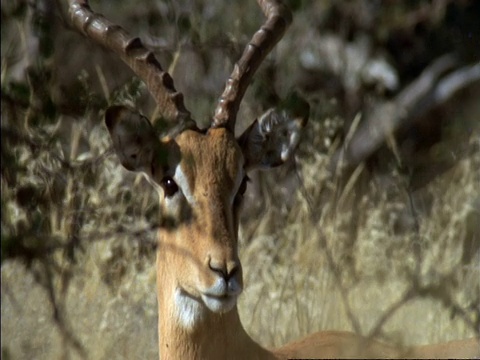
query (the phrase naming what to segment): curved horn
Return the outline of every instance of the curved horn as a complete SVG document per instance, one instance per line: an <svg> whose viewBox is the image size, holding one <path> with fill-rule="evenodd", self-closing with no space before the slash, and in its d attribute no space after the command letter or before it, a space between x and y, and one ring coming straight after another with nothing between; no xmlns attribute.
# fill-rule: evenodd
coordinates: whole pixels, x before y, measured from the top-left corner
<svg viewBox="0 0 480 360"><path fill-rule="evenodd" d="M146 84L149 91L152 95L157 103L164 118L184 123L187 127L196 125L191 118L190 112L185 108L183 100L183 94L177 91L174 86L173 80L169 74L162 69L161 65L153 53L145 47L139 38L133 37L121 27L112 23L103 16L94 12L90 7L87 0L72 0L69 8L72 23L76 29L99 44L115 52Z"/></svg>
<svg viewBox="0 0 480 360"><path fill-rule="evenodd" d="M292 15L287 7L277 0L257 0L260 7L267 18L265 22L255 34L247 45L241 57L234 67L233 71L226 83L225 89L218 102L211 126L214 127L225 127L234 133L236 117L241 101L253 75L266 56L282 37L292 20Z"/></svg>

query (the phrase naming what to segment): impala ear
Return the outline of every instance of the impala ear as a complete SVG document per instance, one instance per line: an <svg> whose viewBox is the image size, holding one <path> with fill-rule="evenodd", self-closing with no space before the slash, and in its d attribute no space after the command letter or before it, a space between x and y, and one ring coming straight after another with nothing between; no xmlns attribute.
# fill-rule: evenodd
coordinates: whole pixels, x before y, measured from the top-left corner
<svg viewBox="0 0 480 360"><path fill-rule="evenodd" d="M141 171L152 177L158 168L157 164L163 165L167 165L167 152L165 146L162 145L153 127L147 118L135 111L125 106L113 106L108 108L105 114L105 122L113 143L114 149L121 163L127 170L134 171Z"/></svg>
<svg viewBox="0 0 480 360"><path fill-rule="evenodd" d="M300 141L301 132L308 120L308 112L302 116L292 117L287 116L286 112L271 109L266 112L257 120L238 138L238 142L243 152L245 160L245 168L247 171L255 168L261 168L266 169L281 165L289 159L297 148Z"/></svg>

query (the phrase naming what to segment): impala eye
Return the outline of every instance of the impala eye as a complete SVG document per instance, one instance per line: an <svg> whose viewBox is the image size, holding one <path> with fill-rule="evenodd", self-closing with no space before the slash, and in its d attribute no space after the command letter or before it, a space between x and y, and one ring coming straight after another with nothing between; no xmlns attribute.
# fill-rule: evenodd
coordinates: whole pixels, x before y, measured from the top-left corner
<svg viewBox="0 0 480 360"><path fill-rule="evenodd" d="M241 184L237 193L239 195L244 195L245 192L247 188L247 184L250 179L249 180L248 176L245 176L243 179Z"/></svg>
<svg viewBox="0 0 480 360"><path fill-rule="evenodd" d="M172 197L178 190L178 186L171 176L166 176L161 180L160 184L164 191L165 195L165 197Z"/></svg>
<svg viewBox="0 0 480 360"><path fill-rule="evenodd" d="M238 210L240 206L243 201L243 196L247 188L247 183L250 179L246 176L245 176L242 181L237 192L236 197L235 195L233 206L234 210Z"/></svg>

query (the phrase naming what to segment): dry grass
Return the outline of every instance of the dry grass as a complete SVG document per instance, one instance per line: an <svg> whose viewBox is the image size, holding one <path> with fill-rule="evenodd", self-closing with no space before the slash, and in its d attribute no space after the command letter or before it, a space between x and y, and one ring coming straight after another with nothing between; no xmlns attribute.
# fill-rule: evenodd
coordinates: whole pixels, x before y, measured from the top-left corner
<svg viewBox="0 0 480 360"><path fill-rule="evenodd" d="M263 224L251 224L254 230L242 226L241 234L255 233L247 242L243 236L241 256L244 267L246 288L239 305L244 324L251 335L265 345L279 345L308 333L324 329L358 330L367 335L402 297L411 284L408 276L417 265L412 246L412 238L421 238L423 259L418 276L423 285L439 286L444 293L437 296L433 293L418 294L390 314L381 328L381 335L393 342L408 344L428 343L472 336L476 332L463 317L453 311L455 306L464 310L470 322L474 320L467 308L478 301L479 281L478 252L469 267L462 264L462 238L472 217L477 224L479 215L473 201L478 200L478 188L480 156L477 152L426 188L434 197L433 212L421 220L420 234L395 235L385 219L407 202L385 200L372 185L371 192L377 192L378 201L372 201L365 193L359 208L333 215L335 209L330 209L314 224L311 219L311 211L301 193L288 211L283 214L275 209L270 209L285 225L272 231L259 231ZM55 285L73 334L84 346L90 359L117 359L154 358L157 353L155 279L153 250L143 257L137 251L136 241L125 236L118 236L111 239L85 244L85 249L73 270L75 274L66 287L61 276L55 277ZM2 345L12 359L32 358L41 359L62 358L66 355L78 357L52 321L52 309L46 292L20 263L7 262L2 265ZM317 183L308 174L322 167L326 159L312 157L302 165L303 184L308 195L316 192ZM354 211L362 211L364 217L352 246L343 244L350 232L345 225ZM337 268L333 270L326 256L325 243ZM112 169L117 177L124 170ZM134 217L131 222L142 222L142 218ZM267 222L270 216L263 216L259 221ZM444 295L454 303L445 304Z"/></svg>
<svg viewBox="0 0 480 360"><path fill-rule="evenodd" d="M358 204L348 203L352 208L337 212L335 208L324 209L325 214L313 224L310 216L321 209L310 209L302 195L284 219L285 226L272 233L255 237L243 250L247 288L240 308L251 333L264 343L279 345L302 335L323 329L336 329L355 330L369 335L381 320L383 325L376 334L401 344L417 344L437 342L472 336L475 332L470 323L454 312L454 307L465 309L478 303L479 286L478 252L470 265L462 264L463 239L470 216L478 220L479 214L474 202L478 200L478 166L480 158L478 152L474 156L461 162L453 169L423 191L431 193L434 198L431 214L422 218L419 233L395 234L389 220L409 206L406 192L393 199L385 199L385 192L371 185ZM307 194L314 193L319 184L307 175L324 167L324 159L318 159L302 166ZM412 285L412 276L424 286L432 286L432 292L416 293L406 301L401 300ZM349 223L355 212L362 212L362 221L355 229L356 235L352 235ZM412 245L414 241L421 241L422 257L420 265ZM439 293L433 294L433 287L438 287ZM445 299L451 299L452 303L445 303Z"/></svg>
<svg viewBox="0 0 480 360"><path fill-rule="evenodd" d="M470 132L461 132L460 140L472 150L454 166L425 187L413 192L404 185L409 179L394 169L384 174L390 181L387 187L381 177L362 164L346 188L328 179L326 169L332 150L324 128L343 120L335 100L314 92L308 96L312 107L310 123L293 168L252 175L256 182L248 190L264 203L246 202L242 217L240 250L246 287L238 308L247 331L264 346L275 346L321 329L345 329L382 337L394 343L413 345L463 338L478 334L480 293L480 229L480 133L478 104L460 109L453 104L455 124L471 124ZM2 252L20 244L26 249L38 249L37 257L23 257L14 252L2 260L1 309L2 359L81 359L82 349L88 359L141 359L157 357L157 325L153 241L158 220L156 196L142 179L123 170L112 155L107 134L102 124L102 112L107 102L125 98L140 105L147 115L154 112L141 85L130 82L128 73L104 53L77 50L78 58L71 59L72 46L86 42L77 36L57 47L53 68L58 72L50 84L54 99L60 87L65 96L52 118L30 103L25 107L2 94L2 126L13 130L2 141L2 158L12 162L2 166ZM164 64L172 64L174 76L196 117L205 125L231 66L231 61L261 20L253 3L242 9L225 9L224 2L187 2L180 4L168 2L152 10L151 5L135 6L118 13L107 6L100 10L132 30L137 29L156 48ZM316 6L299 5L295 14L296 21L268 65L261 70L241 109L242 127L267 107L275 96L283 96L300 81L298 54L329 3L320 1ZM2 93L17 94L6 90L14 70L8 66L7 36L2 27ZM142 19L149 13L175 14L152 30ZM81 80L65 90L58 85L69 77ZM240 12L256 16L244 16L245 24L234 17ZM66 33L66 40L74 36L63 28L55 35ZM72 97L82 105L66 103ZM18 140L10 134L20 134L26 138ZM196 76L186 76L186 68ZM38 100L32 93L28 101Z"/></svg>
<svg viewBox="0 0 480 360"><path fill-rule="evenodd" d="M385 218L393 206L391 200L369 201L366 194L360 211L364 212L364 223L359 228L355 244L347 251L343 245L345 234L341 224L349 221L350 214L323 215L316 224L311 221L311 210L300 194L291 209L282 217L285 226L274 231L256 235L242 243L241 256L245 271L246 290L240 301L241 316L248 331L264 345L278 345L314 331L325 329L355 329L355 323L363 334L368 334L411 285L407 275L416 262L411 245L414 234L394 235ZM143 256L121 253L120 249L135 253L135 240L120 237L87 244L68 286L62 285L60 276L55 280L73 335L79 339L92 359L114 359L154 358L157 353L155 279L153 253ZM425 285L440 286L459 309L467 309L477 301L479 292L479 275L478 257L468 266L461 265L462 239L472 215L478 222L478 210L473 202L478 200L478 170L480 154L476 153L472 157L459 162L457 166L425 190L435 197L432 214L422 218L419 236L423 244L423 259L419 277ZM13 359L33 358L40 359L63 358L66 354L77 358L52 321L52 309L45 291L18 262L5 262L2 267L2 345ZM474 335L474 330L458 313L455 317L454 306L428 293L416 296L391 313L381 330L382 335L391 341L406 344L416 344L450 340ZM343 264L347 252L352 252L347 265L333 271L326 259L323 236L336 264ZM309 172L320 168L325 159L319 158L303 165L302 179L310 179ZM307 193L313 193L317 184L313 181L304 180ZM466 310L465 315L472 321L471 313ZM448 278L449 282L442 282L442 276ZM249 229L242 228L242 233L248 233Z"/></svg>

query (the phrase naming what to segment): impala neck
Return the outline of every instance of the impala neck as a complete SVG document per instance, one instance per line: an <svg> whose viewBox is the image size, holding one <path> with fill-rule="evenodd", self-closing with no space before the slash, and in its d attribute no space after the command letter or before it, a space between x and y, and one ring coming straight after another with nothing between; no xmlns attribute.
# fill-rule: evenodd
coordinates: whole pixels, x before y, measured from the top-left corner
<svg viewBox="0 0 480 360"><path fill-rule="evenodd" d="M215 314L205 308L202 312L202 316L193 322L179 316L176 297L179 291L175 287L175 281L168 276L169 272L161 258L161 254L157 253L157 292L159 312L158 326L159 336L159 357L164 360L169 359L275 359L274 355L253 341L242 326L236 305L230 312L223 314ZM193 315L187 311L184 317L192 319ZM184 322L189 322L188 327Z"/></svg>

